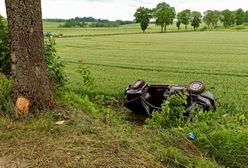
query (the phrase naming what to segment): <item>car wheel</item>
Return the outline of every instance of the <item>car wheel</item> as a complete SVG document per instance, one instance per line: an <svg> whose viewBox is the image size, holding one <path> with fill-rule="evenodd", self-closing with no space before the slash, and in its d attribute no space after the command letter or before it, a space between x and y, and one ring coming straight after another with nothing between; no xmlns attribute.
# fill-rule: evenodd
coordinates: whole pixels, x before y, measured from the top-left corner
<svg viewBox="0 0 248 168"><path fill-rule="evenodd" d="M205 84L203 82L199 81L194 81L190 83L188 87L188 91L192 93L198 93L199 94L204 92L205 90Z"/></svg>
<svg viewBox="0 0 248 168"><path fill-rule="evenodd" d="M141 88L146 84L144 80L140 80L136 81L132 86L132 89L136 89L134 90L139 89Z"/></svg>

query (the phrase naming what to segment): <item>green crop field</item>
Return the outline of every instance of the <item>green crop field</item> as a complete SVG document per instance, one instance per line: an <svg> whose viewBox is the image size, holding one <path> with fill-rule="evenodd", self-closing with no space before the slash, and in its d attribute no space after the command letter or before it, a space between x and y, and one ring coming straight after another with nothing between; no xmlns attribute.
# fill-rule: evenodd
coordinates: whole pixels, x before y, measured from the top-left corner
<svg viewBox="0 0 248 168"><path fill-rule="evenodd" d="M44 22L44 31L47 32L52 32L53 34L57 34L62 33L65 37L76 36L86 36L105 35L116 34L114 35L123 34L142 34L139 24L135 24L125 25L119 27L115 27L111 28L112 27L100 28L62 28L58 26L64 23L62 22ZM219 23L219 26L214 30L223 31L233 31L248 32L248 27L247 25L235 26L224 29L221 23ZM150 25L147 30L147 33L159 33L160 31L160 27L155 25L156 24L150 24ZM178 30L175 24L167 26L167 31L172 32L178 32ZM205 29L206 25L204 23L200 26L199 30ZM188 26L187 31L193 31L192 27ZM180 32L184 32L184 26L181 26Z"/></svg>
<svg viewBox="0 0 248 168"><path fill-rule="evenodd" d="M65 34L65 38L56 38L58 54L66 64L65 70L69 79L66 85L61 90L61 101L83 111L87 111L94 116L102 116L104 122L111 123L110 128L118 132L122 140L126 138L128 143L132 141L135 147L131 149L142 149L142 157L146 157L148 153L155 157L156 163L177 167L188 167L192 164L196 167L207 167L198 165L193 159L187 161L187 157L197 156L196 160L200 163L199 158L204 157L205 161L210 159L212 164L216 163L220 166L241 167L246 167L247 155L247 127L248 91L247 87L248 79L248 32L244 31L218 29L213 31L190 31L177 33L175 27L171 26L168 33L159 33L159 27L152 26L148 31L153 33L140 33L139 25L132 25L116 28L81 29L77 28L67 29L61 29L51 25L50 30L45 24L45 31L59 30ZM134 115L122 106L125 88L139 78L151 83L187 84L195 80L205 81L208 90L216 95L218 104L217 111L213 113L197 113L191 123L184 124L184 119L174 129L164 123L177 122L167 116L171 109L164 111L160 114L156 113L153 117L145 122L146 128L154 124L159 126L154 129L159 132L147 133L143 126L145 120ZM77 72L80 60L84 66L89 67L95 80L93 86L87 87L81 81L85 78ZM94 104L99 104L99 95L108 95L100 98L100 103L113 96L119 100L116 106L109 106L113 111L105 111L97 110ZM192 131L197 137L195 141L189 141L186 136ZM79 121L80 125L88 126L88 124ZM129 131L133 132L134 137L129 137ZM178 137L185 137L181 143ZM207 162L208 167L216 167ZM152 167L148 161L147 167ZM84 30L90 31L88 35ZM118 33L121 29L124 33ZM89 104L88 100L94 102ZM130 128L128 132L125 128Z"/></svg>
<svg viewBox="0 0 248 168"><path fill-rule="evenodd" d="M175 26L168 26L168 33L159 33L160 28L151 24L146 34L141 32L138 24L127 25L114 28L58 28L59 23L44 22L44 31L54 34L62 33L65 37L55 38L57 54L54 50L54 44L52 39L46 39L45 47L46 51L46 63L54 98L56 102L56 108L37 112L28 116L21 116L15 115L14 105L11 100L11 80L0 73L0 167L152 167L178 167L217 168L222 167L239 168L246 168L248 157L248 110L248 91L247 87L248 79L248 28L246 24L225 29L221 26L211 31L202 25L200 30L194 32L191 28L187 31L182 30L178 32ZM185 95L171 97L163 104L162 111L158 113L154 112L151 118L134 114L123 107L124 91L126 87L138 79L143 79L150 83L171 84L187 84L195 80L200 80L206 83L207 89L216 95L218 104L215 112L205 112L195 108L188 117L183 116L184 110ZM60 68L61 63L57 60L56 53L65 64L65 73ZM56 88L56 82L64 81L64 73L68 79L61 87ZM91 83L92 76L95 80Z"/></svg>
<svg viewBox="0 0 248 168"><path fill-rule="evenodd" d="M208 89L212 91L217 97L219 103L223 104L228 103L234 105L243 111L247 109L248 93L247 85L248 81L248 39L247 41L248 32L199 32L169 33L141 34L111 35L119 28L114 28L114 32L108 29L109 35L100 36L62 38L56 39L58 52L67 65L66 70L73 82L72 87L78 87L74 82L80 79L76 72L78 60L82 60L91 67L95 78L95 87L90 89L89 92L105 94L114 96L121 97L126 86L138 79L144 79L148 82L153 83L172 83L187 84L191 81L196 80L203 80L207 85ZM127 29L138 32L140 27L131 25L123 27L123 31ZM99 28L97 33L105 34L107 29L103 29ZM94 28L91 33L95 33ZM75 34L80 33L75 30Z"/></svg>
<svg viewBox="0 0 248 168"><path fill-rule="evenodd" d="M59 28L59 25L63 23L51 22L45 22L44 25L44 30L49 32L56 33L54 34L62 33L66 36L76 36L85 35L89 36L96 35L110 34L137 33L141 33L137 24L127 25L125 25L120 27L108 28L110 27L104 28ZM152 32L156 32L160 30L160 28L154 25L151 25L148 31ZM173 25L172 27L171 25L170 29L174 29Z"/></svg>

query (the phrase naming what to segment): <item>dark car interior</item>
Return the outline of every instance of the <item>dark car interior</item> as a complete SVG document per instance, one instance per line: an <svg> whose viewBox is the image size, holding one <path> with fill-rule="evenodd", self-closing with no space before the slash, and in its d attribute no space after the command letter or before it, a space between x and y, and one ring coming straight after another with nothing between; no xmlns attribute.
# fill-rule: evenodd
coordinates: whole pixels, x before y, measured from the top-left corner
<svg viewBox="0 0 248 168"><path fill-rule="evenodd" d="M165 101L168 96L165 95L168 94L169 94L170 90L169 85L150 85L148 89L144 94L145 95L143 95L146 100L151 104L157 107L161 107L161 103L162 105L164 101L164 99Z"/></svg>

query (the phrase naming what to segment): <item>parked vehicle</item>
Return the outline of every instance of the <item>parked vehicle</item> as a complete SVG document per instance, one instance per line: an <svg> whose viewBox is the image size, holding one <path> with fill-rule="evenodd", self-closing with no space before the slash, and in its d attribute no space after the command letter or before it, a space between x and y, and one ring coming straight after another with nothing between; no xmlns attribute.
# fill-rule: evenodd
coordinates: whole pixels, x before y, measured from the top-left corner
<svg viewBox="0 0 248 168"><path fill-rule="evenodd" d="M44 35L44 37L51 38L51 37L53 38L57 37L55 38L62 38L65 36L61 33L56 34L52 34L51 32L45 32Z"/></svg>
<svg viewBox="0 0 248 168"><path fill-rule="evenodd" d="M125 106L129 109L134 112L143 114L149 116L150 118L153 112L158 112L162 110L162 105L170 96L184 92L188 92L186 110L184 113L185 116L189 116L192 109L196 108L200 108L206 111L211 111L209 110L216 111L216 100L214 95L208 91L205 91L205 85L202 81L197 81L191 82L188 86L182 85L171 85L167 84L151 85L147 84L144 80L137 80L133 85L129 85L125 92Z"/></svg>

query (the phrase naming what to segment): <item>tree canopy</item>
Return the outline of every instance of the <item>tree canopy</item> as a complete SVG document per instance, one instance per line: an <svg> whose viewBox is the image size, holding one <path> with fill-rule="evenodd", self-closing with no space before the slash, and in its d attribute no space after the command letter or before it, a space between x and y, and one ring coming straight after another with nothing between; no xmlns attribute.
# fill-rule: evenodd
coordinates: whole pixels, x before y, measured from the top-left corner
<svg viewBox="0 0 248 168"><path fill-rule="evenodd" d="M177 20L176 25L178 29L179 32L180 29L181 21L179 20Z"/></svg>
<svg viewBox="0 0 248 168"><path fill-rule="evenodd" d="M220 16L220 12L216 10L206 10L208 11L204 12L204 17L203 19L204 21L208 26L210 28L214 27L213 28L217 27L217 26L219 19Z"/></svg>
<svg viewBox="0 0 248 168"><path fill-rule="evenodd" d="M141 24L141 28L144 33L145 31L149 25L150 20L152 17L152 10L149 9L144 7L141 7L137 9L135 15L134 13L135 21L136 22Z"/></svg>
<svg viewBox="0 0 248 168"><path fill-rule="evenodd" d="M245 22L248 23L248 9L245 13Z"/></svg>
<svg viewBox="0 0 248 168"><path fill-rule="evenodd" d="M187 10L184 10L178 13L177 18L181 23L185 25L185 30L186 30L188 25L189 25L191 18L191 11L189 9L185 9Z"/></svg>
<svg viewBox="0 0 248 168"><path fill-rule="evenodd" d="M202 16L200 12L196 11L193 11L191 14L191 25L194 29L195 31L200 25Z"/></svg>
<svg viewBox="0 0 248 168"><path fill-rule="evenodd" d="M234 24L239 25L244 23L248 23L248 11L245 11L241 8L235 11L231 11L227 9L223 11L213 10L208 10L203 13L205 15L202 15L202 13L198 11L191 11L190 9L186 9L176 14L175 8L170 6L170 5L165 2L162 2L157 4L155 8L151 9L143 7L138 8L135 13L134 15L135 19L135 22L140 23L141 28L145 33L145 31L149 25L150 21L150 19L154 18L155 22L155 24L161 26L161 32L166 32L167 27L168 25L172 25L174 22L175 16L176 18L176 25L179 31L181 25L184 24L186 31L188 24L189 26L190 23L194 30L198 30L196 29L199 28L202 21L206 23L206 24L210 30L217 27L218 23L221 21L223 24L224 28L234 25Z"/></svg>
<svg viewBox="0 0 248 168"><path fill-rule="evenodd" d="M220 19L224 26L225 27L227 27L233 25L235 22L235 13L227 9L221 12L221 16Z"/></svg>
<svg viewBox="0 0 248 168"><path fill-rule="evenodd" d="M244 13L243 9L239 8L241 9L236 10L235 15L235 17L236 25L240 25L244 23L245 19L245 11Z"/></svg>
<svg viewBox="0 0 248 168"><path fill-rule="evenodd" d="M161 26L161 32L166 32L166 26L174 23L173 22L173 21L176 15L176 12L174 7L170 7L170 5L164 2L157 4L156 8L153 9L153 13L154 17L156 20L156 24Z"/></svg>

